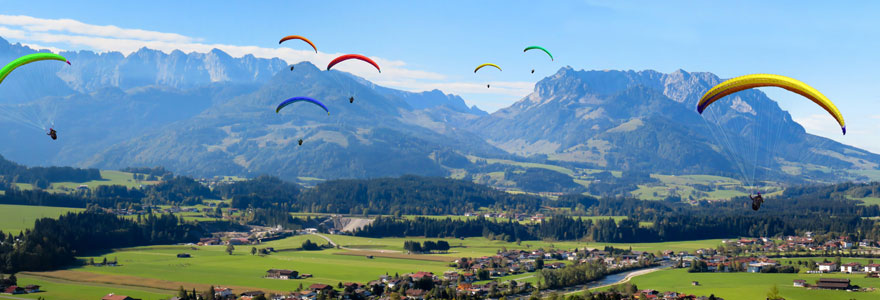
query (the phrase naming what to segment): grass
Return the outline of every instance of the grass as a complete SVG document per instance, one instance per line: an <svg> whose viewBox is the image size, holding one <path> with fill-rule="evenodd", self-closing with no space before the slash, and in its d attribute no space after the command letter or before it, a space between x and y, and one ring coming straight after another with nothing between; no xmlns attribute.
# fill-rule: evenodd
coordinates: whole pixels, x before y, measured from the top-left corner
<svg viewBox="0 0 880 300"><path fill-rule="evenodd" d="M68 212L73 212L82 211L82 209L74 208L51 207L19 205L4 205L0 204L0 230L9 233L17 233L34 226L34 221L38 219L48 217L55 218Z"/></svg>
<svg viewBox="0 0 880 300"><path fill-rule="evenodd" d="M228 255L224 252L225 246L210 246L198 247L194 250L188 246L159 246L121 249L102 256L88 257L100 262L105 256L109 260L118 259L119 267L103 267L87 266L79 267L69 270L109 275L108 278L130 276L179 282L250 287L268 290L285 291L295 290L300 283L306 286L315 283L335 284L339 282L365 282L376 279L387 272L392 275L421 271L428 271L439 273L453 269L443 262L379 257L368 259L360 255L334 255L346 252L346 250L329 249L321 251L280 251L267 256L250 256L251 246L237 246L233 256ZM273 247L277 250L288 249L300 247L305 238L321 244L325 242L317 236L297 236L255 246L258 248ZM272 268L281 269L292 269L300 272L313 274L314 278L297 280L276 280L262 278L267 270ZM193 258L183 259L176 258L176 253L189 252Z"/></svg>
<svg viewBox="0 0 880 300"><path fill-rule="evenodd" d="M853 200L862 201L864 206L865 205L880 205L880 197L866 197L860 198L852 197L848 197L848 198Z"/></svg>
<svg viewBox="0 0 880 300"><path fill-rule="evenodd" d="M803 279L812 284L821 277L850 278L853 284L863 287L880 287L880 280L869 278L865 278L863 274L850 275L838 274L771 274L749 273L688 273L683 269L665 270L634 277L631 281L640 289L653 289L661 291L673 291L700 296L708 296L712 294L729 300L764 299L768 290L775 284L778 288L781 296L787 299L820 299L837 300L860 299L880 299L880 292L870 292L866 293L824 290L810 290L792 286L793 279ZM690 281L698 281L700 286L692 286Z"/></svg>
<svg viewBox="0 0 880 300"><path fill-rule="evenodd" d="M158 181L137 181L133 179L133 173L107 170L102 170L100 171L102 179L85 182L52 182L52 189L59 191L63 189L74 189L81 185L85 185L92 189L98 186L107 185L122 185L131 188L135 188L144 185L154 184Z"/></svg>
<svg viewBox="0 0 880 300"><path fill-rule="evenodd" d="M44 292L32 294L18 295L14 297L33 299L40 297L47 299L91 300L98 299L110 293L129 296L145 300L153 300L166 299L176 294L175 292L155 289L145 289L133 287L122 287L109 284L72 282L19 274L18 279L19 285L23 286L31 284L39 285Z"/></svg>
<svg viewBox="0 0 880 300"><path fill-rule="evenodd" d="M86 282L83 291L88 290L88 298L95 299L94 295L109 293L109 289L95 289L89 286L97 283L114 285L142 292L145 287L175 290L179 285L200 289L209 285L229 286L235 289L260 289L266 291L294 291L301 283L304 287L314 283L336 284L340 282L367 282L387 273L391 275L423 271L428 271L440 274L453 268L448 266L448 261L458 257L476 257L492 255L502 248L515 249L559 248L564 249L611 246L654 252L660 250L692 250L696 248L717 246L721 240L710 240L679 242L629 244L537 241L524 241L520 244L489 240L484 238L446 239L453 248L446 254L424 255L406 255L402 248L404 240L441 240L436 238L390 238L376 239L334 235L328 236L339 244L353 248L377 250L393 250L380 255L373 253L374 259L366 259L367 252L338 249L328 249L320 251L295 251L307 239L322 245L326 242L321 238L313 235L300 235L253 246L259 248L272 247L279 251L267 256L250 255L251 246L237 246L234 255L226 255L224 246L207 246L197 247L178 245L139 247L118 249L103 255L79 257L86 260L93 258L97 263L106 258L110 261L116 259L121 266L113 267L81 266L59 271L30 274ZM297 270L302 273L312 274L314 278L293 280L276 280L262 278L267 270L272 268ZM52 298L75 299L81 298L65 297L68 293L78 294L76 285L69 287L60 284ZM504 277L520 281L535 282L536 278L527 273ZM147 295L116 289L116 293L128 293L141 296L145 299L157 299L155 295ZM190 253L192 258L182 259L175 256L179 253Z"/></svg>

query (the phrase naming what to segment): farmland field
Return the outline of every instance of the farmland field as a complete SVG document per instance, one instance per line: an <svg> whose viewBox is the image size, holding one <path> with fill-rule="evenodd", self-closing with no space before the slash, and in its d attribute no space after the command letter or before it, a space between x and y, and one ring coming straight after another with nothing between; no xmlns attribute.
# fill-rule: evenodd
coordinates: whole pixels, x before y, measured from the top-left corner
<svg viewBox="0 0 880 300"><path fill-rule="evenodd" d="M848 278L852 280L852 284L864 287L880 287L880 280L873 278L865 278L863 274L852 275L836 274L772 274L750 273L689 273L683 269L659 271L635 277L630 281L640 289L654 289L660 291L673 291L700 296L708 296L712 294L728 300L741 300L764 299L771 286L776 285L780 291L780 295L786 299L820 299L837 300L860 299L880 299L880 292L854 292L823 290L810 290L792 285L793 280L802 279L812 284L821 277ZM697 281L701 284L697 286L691 285L691 281Z"/></svg>
<svg viewBox="0 0 880 300"><path fill-rule="evenodd" d="M41 286L41 290L45 291L40 293L20 295L14 297L33 299L40 297L47 299L91 300L98 299L110 293L128 296L145 300L153 300L166 299L176 294L175 291L155 289L151 288L126 287L122 287L110 284L94 283L71 282L22 274L18 274L18 284L25 285L33 284Z"/></svg>
<svg viewBox="0 0 880 300"><path fill-rule="evenodd" d="M82 211L82 209L74 208L52 207L37 206L17 205L6 205L0 204L0 230L9 233L17 233L25 229L32 228L35 220L46 217L55 218L68 212Z"/></svg>

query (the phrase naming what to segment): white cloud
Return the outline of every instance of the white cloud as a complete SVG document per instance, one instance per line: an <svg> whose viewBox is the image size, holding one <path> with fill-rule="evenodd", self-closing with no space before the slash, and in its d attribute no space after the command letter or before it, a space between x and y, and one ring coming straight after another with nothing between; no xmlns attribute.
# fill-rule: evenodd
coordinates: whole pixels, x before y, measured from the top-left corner
<svg viewBox="0 0 880 300"><path fill-rule="evenodd" d="M57 31L83 35L144 40L149 41L151 40L173 42L191 42L195 40L192 38L178 34L136 29L125 29L110 25L103 26L86 24L75 20L67 19L43 19L26 16L22 16L0 15L0 24L4 25L20 27L29 32L46 32Z"/></svg>
<svg viewBox="0 0 880 300"><path fill-rule="evenodd" d="M306 61L313 63L320 68L336 57L345 53L329 53L292 49L282 45L276 48L253 46L205 43L200 39L177 34L137 29L130 29L109 25L92 25L69 19L45 19L26 16L0 15L0 36L39 48L57 52L64 48L69 50L86 49L102 52L117 51L127 55L145 47L169 53L175 50L205 53L217 48L235 57L241 57L249 54L261 58L279 58L291 63ZM406 62L370 56L383 68L381 74L368 64L348 62L341 63L333 68L351 73L381 85L415 92L436 89L455 94L486 94L520 98L530 93L535 83L530 82L490 82L491 88L487 89L483 83L449 81L446 75L428 71L407 68Z"/></svg>
<svg viewBox="0 0 880 300"><path fill-rule="evenodd" d="M842 143L860 148L876 153L880 153L880 137L877 136L880 134L880 122L871 120L880 119L880 115L874 115L864 119L847 120L847 131L846 135L842 135L837 123L826 114L813 114L805 116L793 116L793 120L803 126L807 132L813 134L831 139Z"/></svg>

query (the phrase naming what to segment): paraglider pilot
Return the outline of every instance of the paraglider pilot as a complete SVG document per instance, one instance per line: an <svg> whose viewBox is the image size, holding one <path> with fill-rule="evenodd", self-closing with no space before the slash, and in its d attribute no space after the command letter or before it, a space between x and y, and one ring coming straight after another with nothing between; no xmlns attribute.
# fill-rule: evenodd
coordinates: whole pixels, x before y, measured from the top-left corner
<svg viewBox="0 0 880 300"><path fill-rule="evenodd" d="M753 203L752 204L752 209L756 211L759 210L760 207L764 200L763 200L762 196L759 191L756 196L753 197L750 193L749 197L752 199Z"/></svg>
<svg viewBox="0 0 880 300"><path fill-rule="evenodd" d="M303 144L303 140L301 139L298 140L298 145L302 145Z"/></svg>
<svg viewBox="0 0 880 300"><path fill-rule="evenodd" d="M350 103L353 103L354 99L354 97L353 96L349 98Z"/></svg>
<svg viewBox="0 0 880 300"><path fill-rule="evenodd" d="M52 140L57 140L57 131L52 128L50 128L48 133L46 134L52 138Z"/></svg>

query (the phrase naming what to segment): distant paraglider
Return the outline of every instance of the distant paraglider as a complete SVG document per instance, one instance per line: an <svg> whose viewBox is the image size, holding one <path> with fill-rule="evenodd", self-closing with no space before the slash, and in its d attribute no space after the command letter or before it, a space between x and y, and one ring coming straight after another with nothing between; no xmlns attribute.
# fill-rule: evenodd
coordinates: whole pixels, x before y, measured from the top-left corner
<svg viewBox="0 0 880 300"><path fill-rule="evenodd" d="M330 114L328 108L322 103L314 99L307 97L294 97L289 99L288 99L279 104L276 109L276 113L279 113L281 109L291 104L298 102L308 102L319 106L324 110L326 111L328 115Z"/></svg>
<svg viewBox="0 0 880 300"><path fill-rule="evenodd" d="M502 70L498 65L490 63L485 63L480 65L475 68L474 73L475 73L484 67L489 66L491 66L498 69L499 71L503 71Z"/></svg>
<svg viewBox="0 0 880 300"><path fill-rule="evenodd" d="M303 140L301 139L298 140L298 144L300 147L303 143Z"/></svg>
<svg viewBox="0 0 880 300"><path fill-rule="evenodd" d="M50 128L48 133L46 134L52 138L52 140L57 140L57 131L52 128Z"/></svg>
<svg viewBox="0 0 880 300"><path fill-rule="evenodd" d="M534 49L540 50L546 53L551 59L552 62L554 59L552 55L549 51L542 47L538 46L529 46L524 49L523 52L526 52L530 50L536 50Z"/></svg>
<svg viewBox="0 0 880 300"><path fill-rule="evenodd" d="M354 99L353 95L352 97L349 98L349 102L352 103L353 103Z"/></svg>
<svg viewBox="0 0 880 300"><path fill-rule="evenodd" d="M327 68L328 72L332 67L341 62L351 59L355 59L363 61L368 63L374 66L381 74L381 69L377 63L371 59L365 56L358 54L347 54L338 57L334 59L328 64Z"/></svg>
<svg viewBox="0 0 880 300"><path fill-rule="evenodd" d="M286 41L294 39L301 40L307 43L313 48L316 53L318 52L315 45L308 39L304 37L297 35L290 35L282 38L279 42L279 44L280 44Z"/></svg>
<svg viewBox="0 0 880 300"><path fill-rule="evenodd" d="M290 67L290 71L293 71L294 70L294 66L292 64Z"/></svg>

